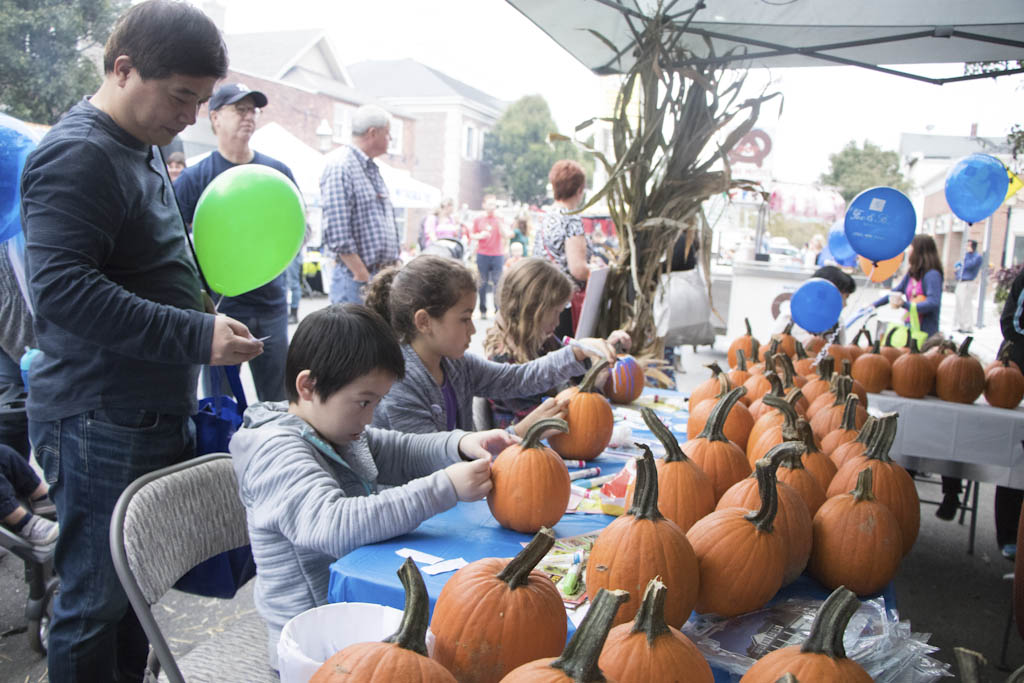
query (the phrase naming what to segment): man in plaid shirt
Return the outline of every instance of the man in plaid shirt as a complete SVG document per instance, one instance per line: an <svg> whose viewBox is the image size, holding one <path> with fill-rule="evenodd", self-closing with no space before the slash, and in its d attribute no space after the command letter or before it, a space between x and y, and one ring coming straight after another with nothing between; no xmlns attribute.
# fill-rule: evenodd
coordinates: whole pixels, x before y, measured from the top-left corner
<svg viewBox="0 0 1024 683"><path fill-rule="evenodd" d="M386 153L390 139L390 123L387 113L378 106L369 105L357 108L352 119L352 142L331 154L321 178L321 191L323 204L324 248L335 255L335 260L330 289L330 303L352 302L363 303L362 288L379 270L398 262L400 242L394 211L387 189L374 158Z"/></svg>

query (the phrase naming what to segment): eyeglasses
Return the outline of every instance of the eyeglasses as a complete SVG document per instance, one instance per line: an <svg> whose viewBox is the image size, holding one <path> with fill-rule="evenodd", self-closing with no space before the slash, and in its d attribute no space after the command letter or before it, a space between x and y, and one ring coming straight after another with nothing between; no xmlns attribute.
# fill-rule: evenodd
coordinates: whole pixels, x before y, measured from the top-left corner
<svg viewBox="0 0 1024 683"><path fill-rule="evenodd" d="M236 113L240 118L244 118L252 114L255 118L259 118L261 111L260 107L255 107L251 105L245 105L233 104L232 107Z"/></svg>

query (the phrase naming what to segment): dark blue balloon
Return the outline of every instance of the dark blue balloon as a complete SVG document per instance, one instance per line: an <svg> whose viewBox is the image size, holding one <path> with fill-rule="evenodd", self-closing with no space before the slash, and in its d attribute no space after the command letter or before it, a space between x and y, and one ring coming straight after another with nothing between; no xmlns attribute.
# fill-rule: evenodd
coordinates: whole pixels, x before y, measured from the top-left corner
<svg viewBox="0 0 1024 683"><path fill-rule="evenodd" d="M791 319L800 327L812 333L819 333L828 330L837 323L843 307L842 295L833 283L821 278L811 278L803 283L792 296L790 303Z"/></svg>
<svg viewBox="0 0 1024 683"><path fill-rule="evenodd" d="M968 223L975 223L983 220L995 212L1006 198L1009 182L1009 178L1006 167L997 159L989 155L973 154L959 161L951 170L946 178L945 191L946 200L954 214Z"/></svg>
<svg viewBox="0 0 1024 683"><path fill-rule="evenodd" d="M892 258L903 252L912 241L916 228L916 213L909 198L901 192L891 187L874 187L861 192L850 204L845 215L844 230L850 245L857 254L876 262Z"/></svg>
<svg viewBox="0 0 1024 683"><path fill-rule="evenodd" d="M852 266L856 264L856 254L847 239L841 221L837 221L830 230L829 234L827 247L828 253L822 260L830 258L840 265L847 266Z"/></svg>
<svg viewBox="0 0 1024 683"><path fill-rule="evenodd" d="M0 243L4 242L20 232L20 177L26 157L36 147L36 136L23 122L0 113Z"/></svg>

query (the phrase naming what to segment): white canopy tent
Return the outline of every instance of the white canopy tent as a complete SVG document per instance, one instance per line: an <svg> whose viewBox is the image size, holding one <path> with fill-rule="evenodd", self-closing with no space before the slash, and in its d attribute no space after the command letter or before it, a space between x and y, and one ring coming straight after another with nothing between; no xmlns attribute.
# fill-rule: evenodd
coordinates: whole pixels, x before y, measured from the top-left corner
<svg viewBox="0 0 1024 683"><path fill-rule="evenodd" d="M1024 57L1024 0L791 0L787 2L760 0L663 0L680 34L679 43L695 56L672 67L712 60L741 67L776 67L830 65L853 65L938 84L1024 71L1014 68L995 74L955 74L945 78L929 78L882 65L1018 60ZM653 14L658 0L507 0L588 68L599 74L619 73L628 70L632 63L633 28L639 28L638 18Z"/></svg>

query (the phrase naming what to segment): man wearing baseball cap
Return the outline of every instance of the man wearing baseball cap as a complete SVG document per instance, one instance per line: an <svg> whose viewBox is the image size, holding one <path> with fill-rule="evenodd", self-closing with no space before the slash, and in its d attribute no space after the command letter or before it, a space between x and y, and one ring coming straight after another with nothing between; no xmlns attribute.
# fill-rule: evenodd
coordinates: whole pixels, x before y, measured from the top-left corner
<svg viewBox="0 0 1024 683"><path fill-rule="evenodd" d="M173 184L185 223L191 225L199 197L210 182L224 171L239 165L254 163L271 167L285 174L294 183L292 172L284 163L250 148L249 144L262 108L269 104L266 95L241 83L226 83L215 91L209 102L210 123L218 142L218 147L199 163L185 169ZM264 338L264 353L249 362L259 401L285 400L284 376L287 345L288 308L286 296L286 274L282 274L269 283L237 297L223 297L218 304L218 311L245 323L255 338ZM214 393L215 389L207 371L206 378L207 393Z"/></svg>

